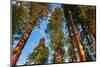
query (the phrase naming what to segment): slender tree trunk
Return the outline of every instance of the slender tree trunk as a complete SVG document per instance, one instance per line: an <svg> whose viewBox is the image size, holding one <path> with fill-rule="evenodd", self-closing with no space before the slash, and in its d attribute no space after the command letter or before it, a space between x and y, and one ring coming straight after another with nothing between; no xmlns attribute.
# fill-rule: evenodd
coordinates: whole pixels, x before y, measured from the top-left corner
<svg viewBox="0 0 100 67"><path fill-rule="evenodd" d="M86 54L83 47L80 39L75 25L74 22L72 15L70 10L68 10L68 12L70 20L71 27L73 31L72 30L73 34L73 35L75 39L77 44L77 48L80 56L80 61L86 61L87 59Z"/></svg>

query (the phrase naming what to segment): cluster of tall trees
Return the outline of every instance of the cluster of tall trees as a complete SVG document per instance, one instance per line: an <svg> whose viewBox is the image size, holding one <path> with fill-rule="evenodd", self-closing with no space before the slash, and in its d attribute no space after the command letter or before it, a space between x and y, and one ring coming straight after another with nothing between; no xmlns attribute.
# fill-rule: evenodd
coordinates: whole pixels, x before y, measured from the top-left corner
<svg viewBox="0 0 100 67"><path fill-rule="evenodd" d="M89 7L85 6L81 6L73 5L75 6L66 5L68 6L64 5L63 4L64 12L65 10L64 14L68 22L67 23L67 24L69 31L70 38L73 38L71 39L73 42L73 39L76 45L75 47L77 48L77 51L79 55L80 59L80 61L87 61L85 60L90 61L95 60L95 50L92 51L91 49L94 49L95 47L94 45L94 48L93 48L89 45L93 45L92 46L95 44L96 36L96 9L95 7L87 6ZM89 30L92 29L92 31ZM90 42L91 40L91 44ZM74 47L73 45L72 47ZM94 44L93 43L94 41Z"/></svg>
<svg viewBox="0 0 100 67"><path fill-rule="evenodd" d="M47 47L45 42L45 38L43 36L40 40L38 45L34 48L32 52L28 57L26 62L25 65L38 64L48 64L48 60L51 51L48 49L50 48L54 51L53 56L53 58L51 58L51 62L54 63L64 63L66 58L66 56L70 57L69 58L68 62L93 61L97 60L96 59L96 43L95 45L96 37L96 8L95 6L79 5L72 5L58 4L62 6L61 7L57 7L53 10L50 10L50 8L52 9L50 5L52 4L48 3L39 3L27 2L17 1L16 4L12 4L12 31L13 41L18 39L15 38L18 38L19 40L18 44L16 46L12 51L12 58L11 56L12 66L14 67L16 64L20 55L21 54L24 47L33 29L34 30L40 23L38 22L40 19L47 18L48 14L50 14L49 19L50 17L49 23L47 29L48 33L50 37L50 46ZM64 33L64 31L62 28L62 27L66 29L67 29L67 33ZM70 46L67 46L68 50L66 50L63 48L67 45L66 44ZM20 35L20 37L19 38L15 35ZM64 24L65 26L62 25ZM66 54L67 52L67 55Z"/></svg>
<svg viewBox="0 0 100 67"><path fill-rule="evenodd" d="M15 35L19 35L20 32L21 37L19 38L20 40L17 45L12 51L12 56L11 60L12 62L12 66L15 66L17 61L18 61L18 59L25 45L25 44L29 37L32 31L32 29L34 29L38 23L38 20L47 14L48 10L47 12L49 5L50 4L39 3L25 2L17 1L16 4L12 4L12 32L13 40L16 40L16 36L14 36Z"/></svg>

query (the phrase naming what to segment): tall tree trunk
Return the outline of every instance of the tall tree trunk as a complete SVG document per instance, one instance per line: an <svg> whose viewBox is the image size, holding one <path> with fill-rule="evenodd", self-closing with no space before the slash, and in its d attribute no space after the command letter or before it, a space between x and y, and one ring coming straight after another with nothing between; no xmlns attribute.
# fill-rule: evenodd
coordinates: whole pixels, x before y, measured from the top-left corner
<svg viewBox="0 0 100 67"><path fill-rule="evenodd" d="M70 9L69 8L68 12L70 20L71 27L72 29L73 35L77 44L77 49L79 53L80 57L80 61L86 61L87 59L86 54L83 47L80 39L75 25L74 22Z"/></svg>
<svg viewBox="0 0 100 67"><path fill-rule="evenodd" d="M28 39L30 34L28 33L24 33L23 36L15 48L12 53L11 59L12 63L12 67L16 67L15 66L20 55L21 54L26 42Z"/></svg>
<svg viewBox="0 0 100 67"><path fill-rule="evenodd" d="M71 30L73 34L76 44L79 55L80 61L86 61L87 59L87 57L82 44L79 36L75 25L74 22L71 11L70 11L72 7L69 5L63 5L62 7L64 8L64 12L65 18L69 20L69 23L72 29Z"/></svg>

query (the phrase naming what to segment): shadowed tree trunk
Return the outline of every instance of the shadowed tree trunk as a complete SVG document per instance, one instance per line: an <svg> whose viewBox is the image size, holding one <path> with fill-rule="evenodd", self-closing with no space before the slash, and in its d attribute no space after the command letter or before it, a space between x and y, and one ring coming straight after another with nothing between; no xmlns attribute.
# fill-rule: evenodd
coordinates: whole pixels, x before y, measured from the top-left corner
<svg viewBox="0 0 100 67"><path fill-rule="evenodd" d="M70 54L71 57L72 61L72 62L76 62L77 60L77 58L75 54L74 46L74 42L72 38L73 38L71 34L70 25L71 24L67 23L68 30L71 41L69 42L71 42L70 45L68 52L69 50Z"/></svg>
<svg viewBox="0 0 100 67"><path fill-rule="evenodd" d="M91 19L87 21L88 28L91 33L92 33L94 38L96 39L96 20L95 19Z"/></svg>

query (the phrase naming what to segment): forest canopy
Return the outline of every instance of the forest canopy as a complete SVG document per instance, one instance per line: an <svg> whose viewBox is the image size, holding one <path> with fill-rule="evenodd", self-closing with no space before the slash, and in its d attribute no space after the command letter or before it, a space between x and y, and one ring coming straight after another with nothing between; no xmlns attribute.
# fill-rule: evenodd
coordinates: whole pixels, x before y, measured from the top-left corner
<svg viewBox="0 0 100 67"><path fill-rule="evenodd" d="M12 3L12 46L11 44L12 50L11 59L12 63L12 67L14 67L17 65L25 65L44 64L58 64L71 62L70 63L80 62L95 61L96 59L96 6L88 5L76 5L66 4L48 3L37 2L19 1L14 2L16 3Z"/></svg>

